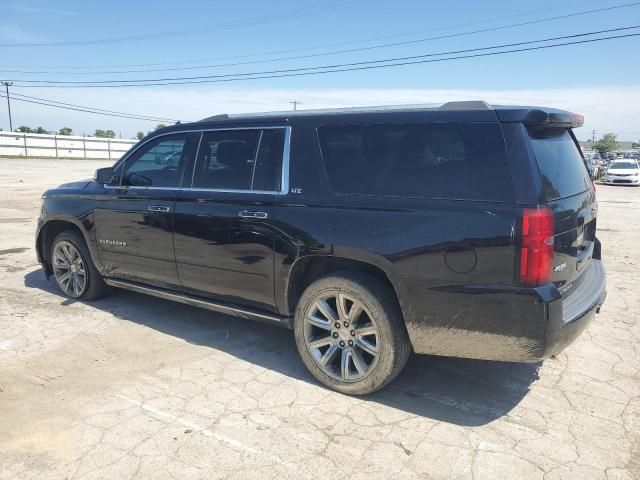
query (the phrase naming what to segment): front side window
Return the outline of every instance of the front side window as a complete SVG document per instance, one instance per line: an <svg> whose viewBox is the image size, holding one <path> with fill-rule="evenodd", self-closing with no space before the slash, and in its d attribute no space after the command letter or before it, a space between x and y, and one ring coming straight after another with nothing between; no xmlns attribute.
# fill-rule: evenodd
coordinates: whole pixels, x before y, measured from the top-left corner
<svg viewBox="0 0 640 480"><path fill-rule="evenodd" d="M121 185L126 186L151 187L167 187L172 188L178 186L179 171L185 160L186 133L160 137L144 146L125 162Z"/></svg>
<svg viewBox="0 0 640 480"><path fill-rule="evenodd" d="M192 184L192 188L226 190L280 191L284 141L284 129L257 129L255 130L233 130L204 132L201 141Z"/></svg>
<svg viewBox="0 0 640 480"><path fill-rule="evenodd" d="M346 125L320 127L318 133L326 170L331 187L336 193L363 195L484 200L495 201L510 201L514 196L506 149L499 124L435 124Z"/></svg>

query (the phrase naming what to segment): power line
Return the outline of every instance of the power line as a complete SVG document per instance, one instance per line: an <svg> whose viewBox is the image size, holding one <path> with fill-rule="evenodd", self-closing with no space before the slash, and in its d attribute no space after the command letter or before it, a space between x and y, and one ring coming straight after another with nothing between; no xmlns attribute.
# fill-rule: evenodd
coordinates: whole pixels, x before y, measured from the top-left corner
<svg viewBox="0 0 640 480"><path fill-rule="evenodd" d="M331 73L341 71L349 71L371 69L377 64L390 64L388 65L376 65L380 68L392 66L425 63L483 56L489 56L489 53L460 56L460 54L516 47L521 46L616 32L638 29L640 25L631 26L541 39L528 41L502 44L485 47L424 54L367 61L318 66L243 73L236 73L187 77L170 77L150 79L89 81L24 80L13 79L17 86L26 87L32 86L45 87L107 87L148 86L205 83L217 83L223 81L230 81L248 79L275 78L294 76L309 75L315 73ZM638 36L639 34L623 35L571 42L499 52L492 52L492 55L507 53L521 52L556 47ZM447 58L424 60L429 57L459 55Z"/></svg>
<svg viewBox="0 0 640 480"><path fill-rule="evenodd" d="M631 3L584 11L512 24L445 35L436 36L399 42L380 44L371 46L325 52L268 59L197 66L150 69L126 70L83 72L62 72L40 71L1 70L5 73L15 73L61 75L83 75L106 74L117 74L140 73L174 71L216 68L228 66L236 66L304 59L314 57L328 56L365 51L422 43L437 40L464 36L501 30L542 23L579 16L585 15L640 5L640 1ZM89 81L85 83L95 83Z"/></svg>
<svg viewBox="0 0 640 480"><path fill-rule="evenodd" d="M330 69L319 71L303 72L275 75L268 75L240 78L233 78L213 80L201 80L159 83L151 83L131 85L98 85L80 86L76 85L72 86L68 85L23 85L22 88L42 88L46 87L53 88L121 88L145 86L157 86L212 83L218 83L264 79L305 76L353 71L369 70L420 64L433 63L464 59L494 56L506 54L540 50L572 45L585 44L640 36L640 33L583 40L547 45L502 51L468 55L448 57L436 59L410 61L381 65L365 66L337 69Z"/></svg>
<svg viewBox="0 0 640 480"><path fill-rule="evenodd" d="M97 112L117 114L131 116L139 117L142 119L147 119L157 121L178 122L179 120L169 118L149 116L143 115L132 114L125 112L115 111L80 105L56 101L54 100L38 97L30 96L22 94L18 94L14 93L14 96L30 100L36 100L59 105L64 106L75 107L83 109L92 110Z"/></svg>
<svg viewBox="0 0 640 480"><path fill-rule="evenodd" d="M22 98L16 98L18 94L13 93L12 100L28 103L62 109L107 116L149 121L166 121L177 122L177 120L162 118L143 116L142 115L128 114L121 112L114 112L95 109L91 109L90 107L77 108L69 106L64 106L70 104L56 104L62 102L48 101L39 101ZM0 98L7 98L6 96L0 93Z"/></svg>
<svg viewBox="0 0 640 480"><path fill-rule="evenodd" d="M273 14L256 16L216 23L217 24L146 34L107 38L91 40L83 40L52 42L17 43L0 44L0 47L43 47L82 46L141 41L192 35L216 31L220 31L275 22L312 15L369 2L370 0L334 0L320 4L286 10Z"/></svg>
<svg viewBox="0 0 640 480"><path fill-rule="evenodd" d="M418 35L430 32L452 29L510 19L577 6L595 3L599 3L600 0L589 0L587 1L575 2L563 5L559 5L549 8L534 10L511 15L496 17L457 24L453 24L429 29L383 36L379 36L357 40L336 42L312 47L292 48L259 53L202 59L196 60L186 60L167 62L161 62L141 64L105 65L101 68L153 67L163 65L172 65L207 62L243 58L257 57L280 54L313 50L324 48L341 47L380 40ZM99 68L101 67L83 65L61 66L52 65L39 67L20 65L10 65L3 68L47 68L56 69L60 68L81 69L83 70ZM620 5L621 8L626 5Z"/></svg>

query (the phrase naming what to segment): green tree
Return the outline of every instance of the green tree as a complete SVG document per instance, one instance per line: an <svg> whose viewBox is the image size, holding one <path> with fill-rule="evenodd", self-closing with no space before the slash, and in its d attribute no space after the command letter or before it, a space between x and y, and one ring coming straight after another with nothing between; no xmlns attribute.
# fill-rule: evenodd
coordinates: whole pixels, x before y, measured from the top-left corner
<svg viewBox="0 0 640 480"><path fill-rule="evenodd" d="M164 124L158 124L155 129L156 130L161 129L166 127L166 125Z"/></svg>
<svg viewBox="0 0 640 480"><path fill-rule="evenodd" d="M136 139L141 140L143 137L144 139L144 132L140 131L136 133Z"/></svg>
<svg viewBox="0 0 640 480"><path fill-rule="evenodd" d="M94 135L95 137L102 138L115 138L116 136L115 132L112 130L106 130L96 129Z"/></svg>
<svg viewBox="0 0 640 480"><path fill-rule="evenodd" d="M41 134L46 134L51 133L42 127L40 126L34 130L34 133Z"/></svg>
<svg viewBox="0 0 640 480"><path fill-rule="evenodd" d="M16 132L27 133L33 133L33 131L30 127L26 126L21 126L16 129Z"/></svg>
<svg viewBox="0 0 640 480"><path fill-rule="evenodd" d="M617 135L613 133L607 133L600 139L595 143L594 147L601 155L605 155L610 152L617 148Z"/></svg>
<svg viewBox="0 0 640 480"><path fill-rule="evenodd" d="M59 130L58 135L67 136L71 135L72 133L72 129L68 127L64 127Z"/></svg>

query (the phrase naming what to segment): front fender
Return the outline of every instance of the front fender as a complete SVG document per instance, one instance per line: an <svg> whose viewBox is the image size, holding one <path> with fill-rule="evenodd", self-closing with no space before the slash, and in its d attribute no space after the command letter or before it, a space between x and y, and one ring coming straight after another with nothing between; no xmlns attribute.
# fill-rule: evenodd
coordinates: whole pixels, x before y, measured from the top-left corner
<svg viewBox="0 0 640 480"><path fill-rule="evenodd" d="M54 214L41 217L38 221L35 238L35 245L37 258L43 269L46 277L49 278L53 272L51 267L50 254L47 248L58 234L67 229L72 228L78 231L84 239L89 251L92 260L94 264L101 273L102 267L97 249L93 217L93 210L78 218L73 216L61 214Z"/></svg>

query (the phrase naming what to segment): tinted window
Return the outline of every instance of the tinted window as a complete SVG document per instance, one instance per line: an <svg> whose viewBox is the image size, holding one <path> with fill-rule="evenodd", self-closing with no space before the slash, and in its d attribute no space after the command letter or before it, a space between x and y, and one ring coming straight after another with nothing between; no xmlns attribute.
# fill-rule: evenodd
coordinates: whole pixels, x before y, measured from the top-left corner
<svg viewBox="0 0 640 480"><path fill-rule="evenodd" d="M571 196L583 192L592 187L590 177L578 147L567 129L530 128L529 132L532 149L538 165L541 176L545 198L551 200Z"/></svg>
<svg viewBox="0 0 640 480"><path fill-rule="evenodd" d="M128 186L161 187L178 187L178 170L184 162L186 137L185 133L161 137L144 146L126 161L122 184Z"/></svg>
<svg viewBox="0 0 640 480"><path fill-rule="evenodd" d="M285 132L284 129L274 129L272 130L263 130L260 140L257 161L253 174L252 185L252 190L277 191L281 190L282 164L283 160Z"/></svg>
<svg viewBox="0 0 640 480"><path fill-rule="evenodd" d="M284 138L284 129L275 130L245 130L204 132L199 151L193 182L193 188L199 188L237 190L262 190L275 191L280 189L280 179Z"/></svg>
<svg viewBox="0 0 640 480"><path fill-rule="evenodd" d="M319 129L319 139L331 188L338 193L392 196L416 196L421 197L509 201L513 199L512 185L502 133L499 124L405 124L401 125L366 125L324 126Z"/></svg>

